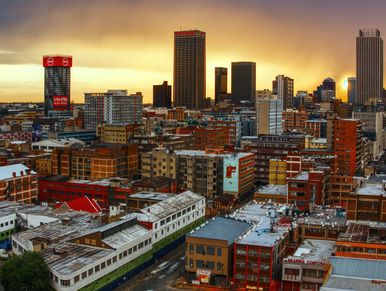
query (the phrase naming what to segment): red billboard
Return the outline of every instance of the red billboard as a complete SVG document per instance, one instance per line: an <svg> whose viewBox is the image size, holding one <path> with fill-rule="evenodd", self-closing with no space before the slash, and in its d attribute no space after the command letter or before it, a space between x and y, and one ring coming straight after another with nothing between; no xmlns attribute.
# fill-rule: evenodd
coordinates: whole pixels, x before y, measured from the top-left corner
<svg viewBox="0 0 386 291"><path fill-rule="evenodd" d="M63 110L68 110L69 98L68 96L53 96L53 109L56 110L62 111Z"/></svg>
<svg viewBox="0 0 386 291"><path fill-rule="evenodd" d="M46 67L72 67L72 57L70 56L44 56L43 59L43 66Z"/></svg>

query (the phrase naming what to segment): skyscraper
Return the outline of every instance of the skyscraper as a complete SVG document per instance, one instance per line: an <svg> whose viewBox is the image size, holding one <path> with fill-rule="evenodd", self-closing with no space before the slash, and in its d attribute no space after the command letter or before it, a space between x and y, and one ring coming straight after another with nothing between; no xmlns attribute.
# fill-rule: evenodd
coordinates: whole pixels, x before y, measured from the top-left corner
<svg viewBox="0 0 386 291"><path fill-rule="evenodd" d="M256 62L232 62L232 73L231 71L232 78L231 82L232 98L232 103L238 104L242 101L247 101L254 104L255 103L256 89Z"/></svg>
<svg viewBox="0 0 386 291"><path fill-rule="evenodd" d="M45 115L48 116L51 111L68 111L71 109L70 104L70 72L72 65L72 56L54 55L49 55L47 56L43 56L43 67L45 68L44 87L44 107Z"/></svg>
<svg viewBox="0 0 386 291"><path fill-rule="evenodd" d="M333 91L334 97L337 97L335 96L336 90L336 83L332 78L328 77L329 78L324 79L322 84L324 89L326 90Z"/></svg>
<svg viewBox="0 0 386 291"><path fill-rule="evenodd" d="M168 85L168 81L164 81L163 84L159 85L154 85L153 88L153 107L165 107L170 109L172 108L171 103L171 85Z"/></svg>
<svg viewBox="0 0 386 291"><path fill-rule="evenodd" d="M380 31L377 29L359 29L359 35L356 40L356 74L357 82L356 105L375 105L377 101L383 97L383 41L380 35Z"/></svg>
<svg viewBox="0 0 386 291"><path fill-rule="evenodd" d="M294 80L289 77L282 75L278 75L273 82L273 94L277 95L279 100L283 100L283 110L290 109L294 108L293 107L294 85Z"/></svg>
<svg viewBox="0 0 386 291"><path fill-rule="evenodd" d="M216 104L221 101L222 98L226 96L227 92L227 68L221 67L216 67L215 70L215 91L214 95L215 99L215 104Z"/></svg>
<svg viewBox="0 0 386 291"><path fill-rule="evenodd" d="M356 77L349 77L347 81L348 82L347 93L347 101L350 103L354 103L356 99Z"/></svg>
<svg viewBox="0 0 386 291"><path fill-rule="evenodd" d="M174 105L178 107L179 106L186 107L190 109L195 109L202 108L204 105L206 94L206 37L205 32L194 30L190 30L188 31L178 31L174 33L174 76L173 85Z"/></svg>

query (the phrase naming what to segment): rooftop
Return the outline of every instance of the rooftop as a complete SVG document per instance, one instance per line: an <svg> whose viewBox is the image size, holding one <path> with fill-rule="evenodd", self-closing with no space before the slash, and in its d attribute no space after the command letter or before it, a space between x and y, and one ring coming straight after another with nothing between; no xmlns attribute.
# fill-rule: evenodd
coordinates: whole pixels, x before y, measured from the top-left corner
<svg viewBox="0 0 386 291"><path fill-rule="evenodd" d="M141 180L143 181L134 182L132 185L135 187L149 187L153 188L163 186L166 184L170 184L175 183L175 180L174 179L162 176L157 176L149 178L148 178Z"/></svg>
<svg viewBox="0 0 386 291"><path fill-rule="evenodd" d="M15 173L16 177L21 177L21 173L22 171L23 175L28 175L27 172L29 170L31 174L35 174L37 173L31 170L31 172L30 169L22 164L15 164L13 165L1 166L0 169L0 180L7 180L13 178L13 173Z"/></svg>
<svg viewBox="0 0 386 291"><path fill-rule="evenodd" d="M140 211L145 215L147 219L143 221L155 221L166 217L176 212L176 210L182 209L198 202L203 199L203 196L194 193L190 191L186 191L184 192L173 196L158 203L145 208Z"/></svg>
<svg viewBox="0 0 386 291"><path fill-rule="evenodd" d="M191 237L209 239L223 240L227 240L229 246L234 242L236 238L248 231L252 226L250 223L239 221L229 218L220 217L216 217L209 221L204 225L197 230L192 232L187 236Z"/></svg>
<svg viewBox="0 0 386 291"><path fill-rule="evenodd" d="M132 198L138 199L142 199L158 201L163 201L172 197L176 195L176 194L163 193L151 192L150 192L143 191L138 193L132 194L129 197L129 199L134 199Z"/></svg>
<svg viewBox="0 0 386 291"><path fill-rule="evenodd" d="M285 260L297 260L301 259L307 262L318 262L327 263L334 249L335 243L334 241L309 239L303 240L303 242L292 256L288 256Z"/></svg>
<svg viewBox="0 0 386 291"><path fill-rule="evenodd" d="M235 156L233 157L242 158L251 155L251 153L242 152L228 153L222 153L218 154L210 153L206 153L205 151L193 150L176 150L175 153L176 155L180 155L199 156L218 157L229 158Z"/></svg>
<svg viewBox="0 0 386 291"><path fill-rule="evenodd" d="M356 290L365 291L369 290L374 291L385 291L385 283L378 283L386 280L386 261L380 260L336 257L331 257L330 262L332 266L332 272L324 286L321 290Z"/></svg>
<svg viewBox="0 0 386 291"><path fill-rule="evenodd" d="M376 185L372 184L374 185L365 185L364 187L360 188L357 189L356 194L361 195L385 195L386 193L382 185L383 184Z"/></svg>
<svg viewBox="0 0 386 291"><path fill-rule="evenodd" d="M287 185L279 185L269 184L271 185L267 185L260 188L255 192L258 194L268 194L287 195L288 191L288 189Z"/></svg>

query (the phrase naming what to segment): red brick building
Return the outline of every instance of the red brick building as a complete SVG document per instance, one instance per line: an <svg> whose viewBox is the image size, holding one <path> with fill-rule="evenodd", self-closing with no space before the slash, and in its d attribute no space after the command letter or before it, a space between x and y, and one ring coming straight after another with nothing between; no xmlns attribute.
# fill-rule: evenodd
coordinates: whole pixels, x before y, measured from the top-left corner
<svg viewBox="0 0 386 291"><path fill-rule="evenodd" d="M283 111L282 116L283 120L282 124L283 132L294 130L298 130L302 132L305 132L306 128L306 123L309 117L309 113L303 110L298 111L296 110L288 109L285 111Z"/></svg>
<svg viewBox="0 0 386 291"><path fill-rule="evenodd" d="M37 198L37 176L36 172L32 171L27 167L21 164L17 164L13 165L4 166L0 167L0 201L11 201L25 203L33 203Z"/></svg>
<svg viewBox="0 0 386 291"><path fill-rule="evenodd" d="M307 172L301 172L294 177L287 180L288 186L288 202L295 205L299 210L304 211L308 211L315 205L322 205L324 201L325 187L325 173L322 171L311 171Z"/></svg>
<svg viewBox="0 0 386 291"><path fill-rule="evenodd" d="M200 150L205 150L208 148L213 148L224 147L224 145L229 145L231 140L230 131L230 127L217 126L215 127L200 127L196 128L194 132L195 140L195 149Z"/></svg>

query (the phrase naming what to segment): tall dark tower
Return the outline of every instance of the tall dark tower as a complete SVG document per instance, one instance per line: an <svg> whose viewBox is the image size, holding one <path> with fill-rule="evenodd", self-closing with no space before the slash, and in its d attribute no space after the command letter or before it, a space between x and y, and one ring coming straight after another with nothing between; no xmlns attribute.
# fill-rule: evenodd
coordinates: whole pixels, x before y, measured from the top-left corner
<svg viewBox="0 0 386 291"><path fill-rule="evenodd" d="M231 83L232 97L232 101L234 104L238 104L242 101L247 101L253 104L255 103L256 89L256 62L232 62L232 73L231 71L232 78Z"/></svg>
<svg viewBox="0 0 386 291"><path fill-rule="evenodd" d="M174 33L174 77L173 84L174 106L180 106L192 109L196 109L203 108L206 95L206 37L205 32L197 30L191 30L187 31L178 31Z"/></svg>
<svg viewBox="0 0 386 291"><path fill-rule="evenodd" d="M380 35L380 31L377 29L363 29L359 31L359 35L356 40L356 76L357 80L356 103L358 105L375 105L383 96L383 41Z"/></svg>
<svg viewBox="0 0 386 291"><path fill-rule="evenodd" d="M216 67L215 70L215 96L214 94L215 100L215 104L219 103L226 95L227 93L227 68L223 67Z"/></svg>
<svg viewBox="0 0 386 291"><path fill-rule="evenodd" d="M70 96L70 72L72 65L72 56L54 55L48 56L43 56L43 67L45 68L44 89L44 103L45 115L48 116L50 111L71 111Z"/></svg>
<svg viewBox="0 0 386 291"><path fill-rule="evenodd" d="M171 87L166 80L165 82L164 80L163 84L159 85L154 85L153 88L153 106L154 108L159 107L165 107L170 109L172 108L171 99Z"/></svg>

